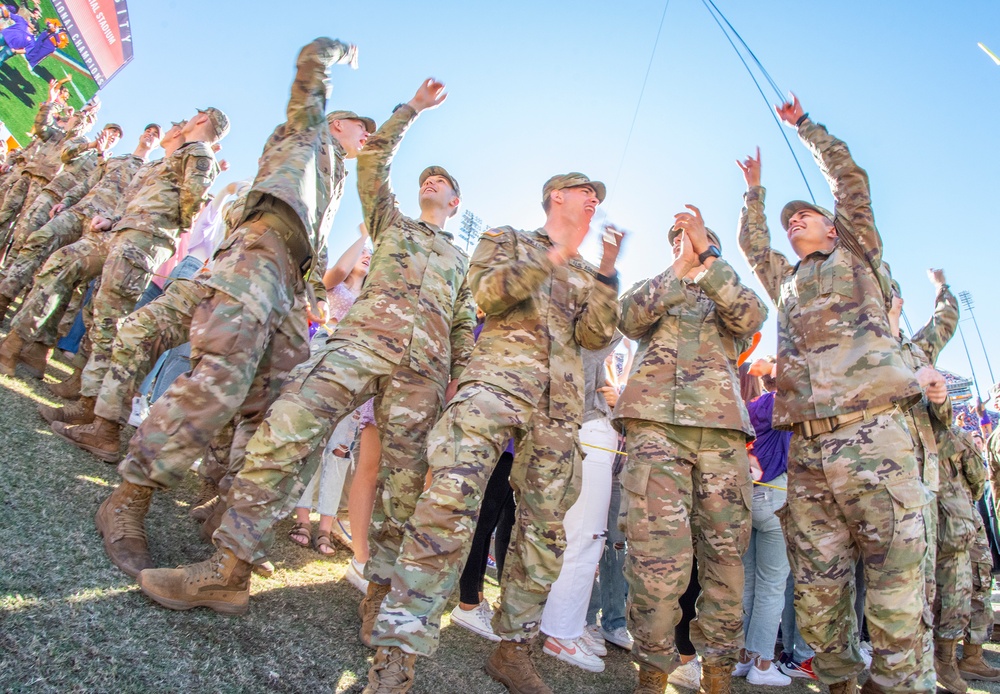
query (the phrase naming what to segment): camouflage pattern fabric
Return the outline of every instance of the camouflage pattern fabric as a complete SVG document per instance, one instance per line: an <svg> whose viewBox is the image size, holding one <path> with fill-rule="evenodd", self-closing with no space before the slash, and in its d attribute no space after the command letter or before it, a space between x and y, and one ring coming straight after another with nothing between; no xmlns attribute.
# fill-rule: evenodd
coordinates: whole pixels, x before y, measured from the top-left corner
<svg viewBox="0 0 1000 694"><path fill-rule="evenodd" d="M8 265L16 259L28 237L36 230L49 221L49 211L59 200L51 193L43 189L30 205L23 209L13 227L12 234L13 243L8 254Z"/></svg>
<svg viewBox="0 0 1000 694"><path fill-rule="evenodd" d="M935 623L934 636L941 639L960 639L968 628L973 594L973 572L970 554L970 548L977 538L976 518L978 514L960 476L954 460L944 460L942 465L941 488L937 495L938 521L936 564L936 579L937 587L934 608Z"/></svg>
<svg viewBox="0 0 1000 694"><path fill-rule="evenodd" d="M519 505L501 588L500 605L494 619L494 629L505 640L527 642L539 631L544 604L551 585L558 577L566 544L563 522L565 514L579 495L581 456L576 423L550 419L544 398L534 406L490 384L471 383L462 387L428 437L427 447L432 473L431 485L415 505L392 579L392 590L383 603L372 641L379 646L400 646L422 655L432 655L439 643L440 617L466 560L479 513L483 491L501 453L513 436L516 452L509 480Z"/></svg>
<svg viewBox="0 0 1000 694"><path fill-rule="evenodd" d="M141 170L144 174L150 170L151 165L131 154L111 158L104 161L91 172L89 176L65 193L61 202L67 208L74 207L78 214L88 219L94 216L100 216L111 219L118 203L128 199L132 193L131 186Z"/></svg>
<svg viewBox="0 0 1000 694"><path fill-rule="evenodd" d="M24 200L29 184L29 179L15 168L8 177L8 181L12 181L4 196L3 201L0 205L0 249L6 248L10 241L13 229L18 214L22 208Z"/></svg>
<svg viewBox="0 0 1000 694"><path fill-rule="evenodd" d="M690 639L707 664L732 666L743 643L742 598L744 576L741 558L749 543L752 492L745 433L737 430L677 426L631 418L624 421L628 456L622 475L622 516L629 549L624 572L629 585L628 624L636 643L632 653L642 666L669 673L679 664L674 641L674 629L681 616L678 600L689 583L693 556L697 556L702 591L696 605L698 616L690 625Z"/></svg>
<svg viewBox="0 0 1000 694"><path fill-rule="evenodd" d="M978 511L973 514L976 522L976 537L970 552L972 575L972 593L969 623L964 635L964 642L983 646L989 639L994 625L994 613L992 601L993 580L992 569L992 557L986 532L981 516Z"/></svg>
<svg viewBox="0 0 1000 694"><path fill-rule="evenodd" d="M828 133L826 128L807 119L798 127L800 137L813 153L834 194L838 241L830 253L815 252L795 265L770 247L770 236L764 216L764 189L758 186L748 189L740 221L739 243L749 264L778 308L778 371L774 424L788 426L795 423L881 407L897 401L907 405L921 393L913 373L904 364L886 319L891 294L887 274L880 271L883 243L874 223L867 173L854 162L845 144Z"/></svg>
<svg viewBox="0 0 1000 694"><path fill-rule="evenodd" d="M860 674L865 669L858 647L858 626L854 610L854 562L859 553L863 563L867 590L865 612L874 649L870 676L885 692L935 691L931 630L933 619L925 592L913 588L924 583L926 544L925 511L934 496L921 481L909 434L902 413L893 411L813 438L792 436L788 469L788 504L778 512L789 547L789 558L795 585L795 606L799 629L806 643L816 651L812 666L821 681L830 685Z"/></svg>
<svg viewBox="0 0 1000 694"><path fill-rule="evenodd" d="M12 300L29 286L41 266L56 250L80 240L85 225L89 226L91 220L83 218L75 209L66 209L32 233L26 238L16 257L11 260L0 281L0 294Z"/></svg>
<svg viewBox="0 0 1000 694"><path fill-rule="evenodd" d="M989 476L992 481L993 491L995 502L995 512L1000 514L1000 498L998 498L1000 490L1000 427L996 427L985 441L987 466L989 470Z"/></svg>

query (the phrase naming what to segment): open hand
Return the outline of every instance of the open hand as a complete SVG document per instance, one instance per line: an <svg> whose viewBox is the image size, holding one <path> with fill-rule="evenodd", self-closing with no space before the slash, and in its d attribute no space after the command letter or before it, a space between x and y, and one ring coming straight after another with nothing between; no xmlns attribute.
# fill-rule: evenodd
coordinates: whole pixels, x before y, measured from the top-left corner
<svg viewBox="0 0 1000 694"><path fill-rule="evenodd" d="M618 229L614 224L606 224L602 236L602 257L600 267L600 271L602 275L609 276L613 275L617 258L620 252L622 242L627 234L625 230Z"/></svg>
<svg viewBox="0 0 1000 694"><path fill-rule="evenodd" d="M692 212L683 212L675 214L675 220L674 227L682 229L686 234L694 253L696 260L699 254L707 250L709 244L707 234L702 216L699 209L695 206L689 204L684 206Z"/></svg>
<svg viewBox="0 0 1000 694"><path fill-rule="evenodd" d="M681 231L679 245L677 248L673 267L675 274L678 279L685 277L694 268L698 266L698 254L694 249L687 235L687 231Z"/></svg>
<svg viewBox="0 0 1000 694"><path fill-rule="evenodd" d="M418 112L428 109L436 108L446 100L447 96L444 84L432 78L428 78L421 85L414 96L408 104Z"/></svg>
<svg viewBox="0 0 1000 694"><path fill-rule="evenodd" d="M927 270L928 277L934 286L938 288L946 284L945 275L943 269L937 269L931 268Z"/></svg>

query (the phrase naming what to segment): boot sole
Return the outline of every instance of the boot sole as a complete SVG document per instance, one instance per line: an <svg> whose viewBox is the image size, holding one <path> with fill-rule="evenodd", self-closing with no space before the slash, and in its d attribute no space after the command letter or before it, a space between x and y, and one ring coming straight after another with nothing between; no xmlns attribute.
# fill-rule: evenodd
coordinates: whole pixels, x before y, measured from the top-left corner
<svg viewBox="0 0 1000 694"><path fill-rule="evenodd" d="M39 380L44 379L44 370L40 370L21 361L24 371L31 377Z"/></svg>
<svg viewBox="0 0 1000 694"><path fill-rule="evenodd" d="M509 690L510 694L521 694L521 690L517 689L511 679L492 666L491 661L487 660L486 664L484 668L486 672L491 678L505 686Z"/></svg>
<svg viewBox="0 0 1000 694"><path fill-rule="evenodd" d="M112 464L116 464L121 461L121 456L120 452L116 451L112 453L107 450L84 444L73 439L61 432L53 428L53 432L60 438L93 455L104 462Z"/></svg>
<svg viewBox="0 0 1000 694"><path fill-rule="evenodd" d="M139 584L143 594L155 602L169 609L177 611L184 611L198 607L205 607L221 614L235 616L244 615L248 610L249 604L241 605L210 600L201 600L192 602L175 600L158 595L149 591L142 584L140 576Z"/></svg>
<svg viewBox="0 0 1000 694"><path fill-rule="evenodd" d="M16 365L10 366L4 363L0 363L0 374L2 374L11 377L15 377Z"/></svg>
<svg viewBox="0 0 1000 694"><path fill-rule="evenodd" d="M1000 682L1000 676L994 677L988 677L969 671L958 670L964 680L971 681Z"/></svg>

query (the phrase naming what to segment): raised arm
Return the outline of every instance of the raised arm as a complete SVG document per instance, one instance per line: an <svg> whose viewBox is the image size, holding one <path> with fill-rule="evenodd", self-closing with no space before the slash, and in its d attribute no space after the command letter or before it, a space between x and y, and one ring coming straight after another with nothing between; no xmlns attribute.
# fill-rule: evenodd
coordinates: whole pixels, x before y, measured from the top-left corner
<svg viewBox="0 0 1000 694"><path fill-rule="evenodd" d="M684 301L684 294L682 284L672 265L656 277L637 283L621 297L621 318L619 328L624 335L634 340L641 340L655 325L670 307Z"/></svg>
<svg viewBox="0 0 1000 694"><path fill-rule="evenodd" d="M180 184L179 197L179 228L183 230L190 229L193 219L208 200L208 192L219 173L219 168L213 153L209 147L203 143L198 143L189 147L184 164L184 177Z"/></svg>
<svg viewBox="0 0 1000 694"><path fill-rule="evenodd" d="M913 335L912 341L920 346L930 360L931 364L935 364L942 350L954 335L957 330L960 312L958 303L946 282L943 270L937 269L930 269L927 274L937 290L933 314L927 323Z"/></svg>
<svg viewBox="0 0 1000 694"><path fill-rule="evenodd" d="M353 243L342 255L333 266L327 269L323 277L323 284L327 290L331 289L344 281L350 274L363 254L366 242L369 237L364 223L359 224L360 238Z"/></svg>
<svg viewBox="0 0 1000 694"><path fill-rule="evenodd" d="M353 68L357 68L358 47L325 37L315 39L300 50L296 65L296 71L286 112L287 127L294 131L306 130L317 126L325 121L326 102L332 88L329 81L329 68L335 64L350 64Z"/></svg>
<svg viewBox="0 0 1000 694"><path fill-rule="evenodd" d="M88 141L86 137L80 136L68 140L62 147L60 153L60 159L65 164L71 163L75 159L87 151L93 148L92 143Z"/></svg>
<svg viewBox="0 0 1000 694"><path fill-rule="evenodd" d="M742 162L736 161L743 172L747 185L747 190L744 196L744 206L740 214L738 240L742 252L746 261L774 303L778 303L781 285L785 277L793 272L793 268L784 255L773 250L764 210L765 190L761 185L761 158L759 147L755 157L748 157Z"/></svg>

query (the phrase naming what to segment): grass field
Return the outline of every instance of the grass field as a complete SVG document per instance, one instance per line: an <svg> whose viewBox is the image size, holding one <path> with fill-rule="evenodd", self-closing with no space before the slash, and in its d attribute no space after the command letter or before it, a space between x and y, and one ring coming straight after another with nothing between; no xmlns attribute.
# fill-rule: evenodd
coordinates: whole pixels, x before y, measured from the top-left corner
<svg viewBox="0 0 1000 694"><path fill-rule="evenodd" d="M0 471L0 692L132 692L136 691L287 692L361 692L372 654L357 641L359 593L342 579L349 557L344 551L328 559L287 542L287 520L272 554L277 570L271 579L253 578L251 609L246 616L226 618L206 610L174 612L155 606L140 593L133 581L109 564L93 525L93 513L118 479L114 469L54 437L35 410L36 402L53 400L38 380L0 378ZM505 690L481 669L492 648L490 643L446 622L436 658L418 660L416 692L439 694L501 693ZM152 554L157 565L170 566L205 559L212 551L197 539L197 526L186 514L197 490L194 475L175 493L156 495L147 524ZM629 654L610 646L604 674L592 675L543 655L538 646L535 660L541 673L557 693L587 694L631 692L636 682ZM781 692L826 691L823 686L798 680ZM47 378L61 377L69 370L54 361ZM735 692L769 691L736 680ZM1000 664L996 645L989 645L991 661ZM986 690L978 682L972 691L1000 691L1000 684ZM494 583L487 594L497 596Z"/></svg>

